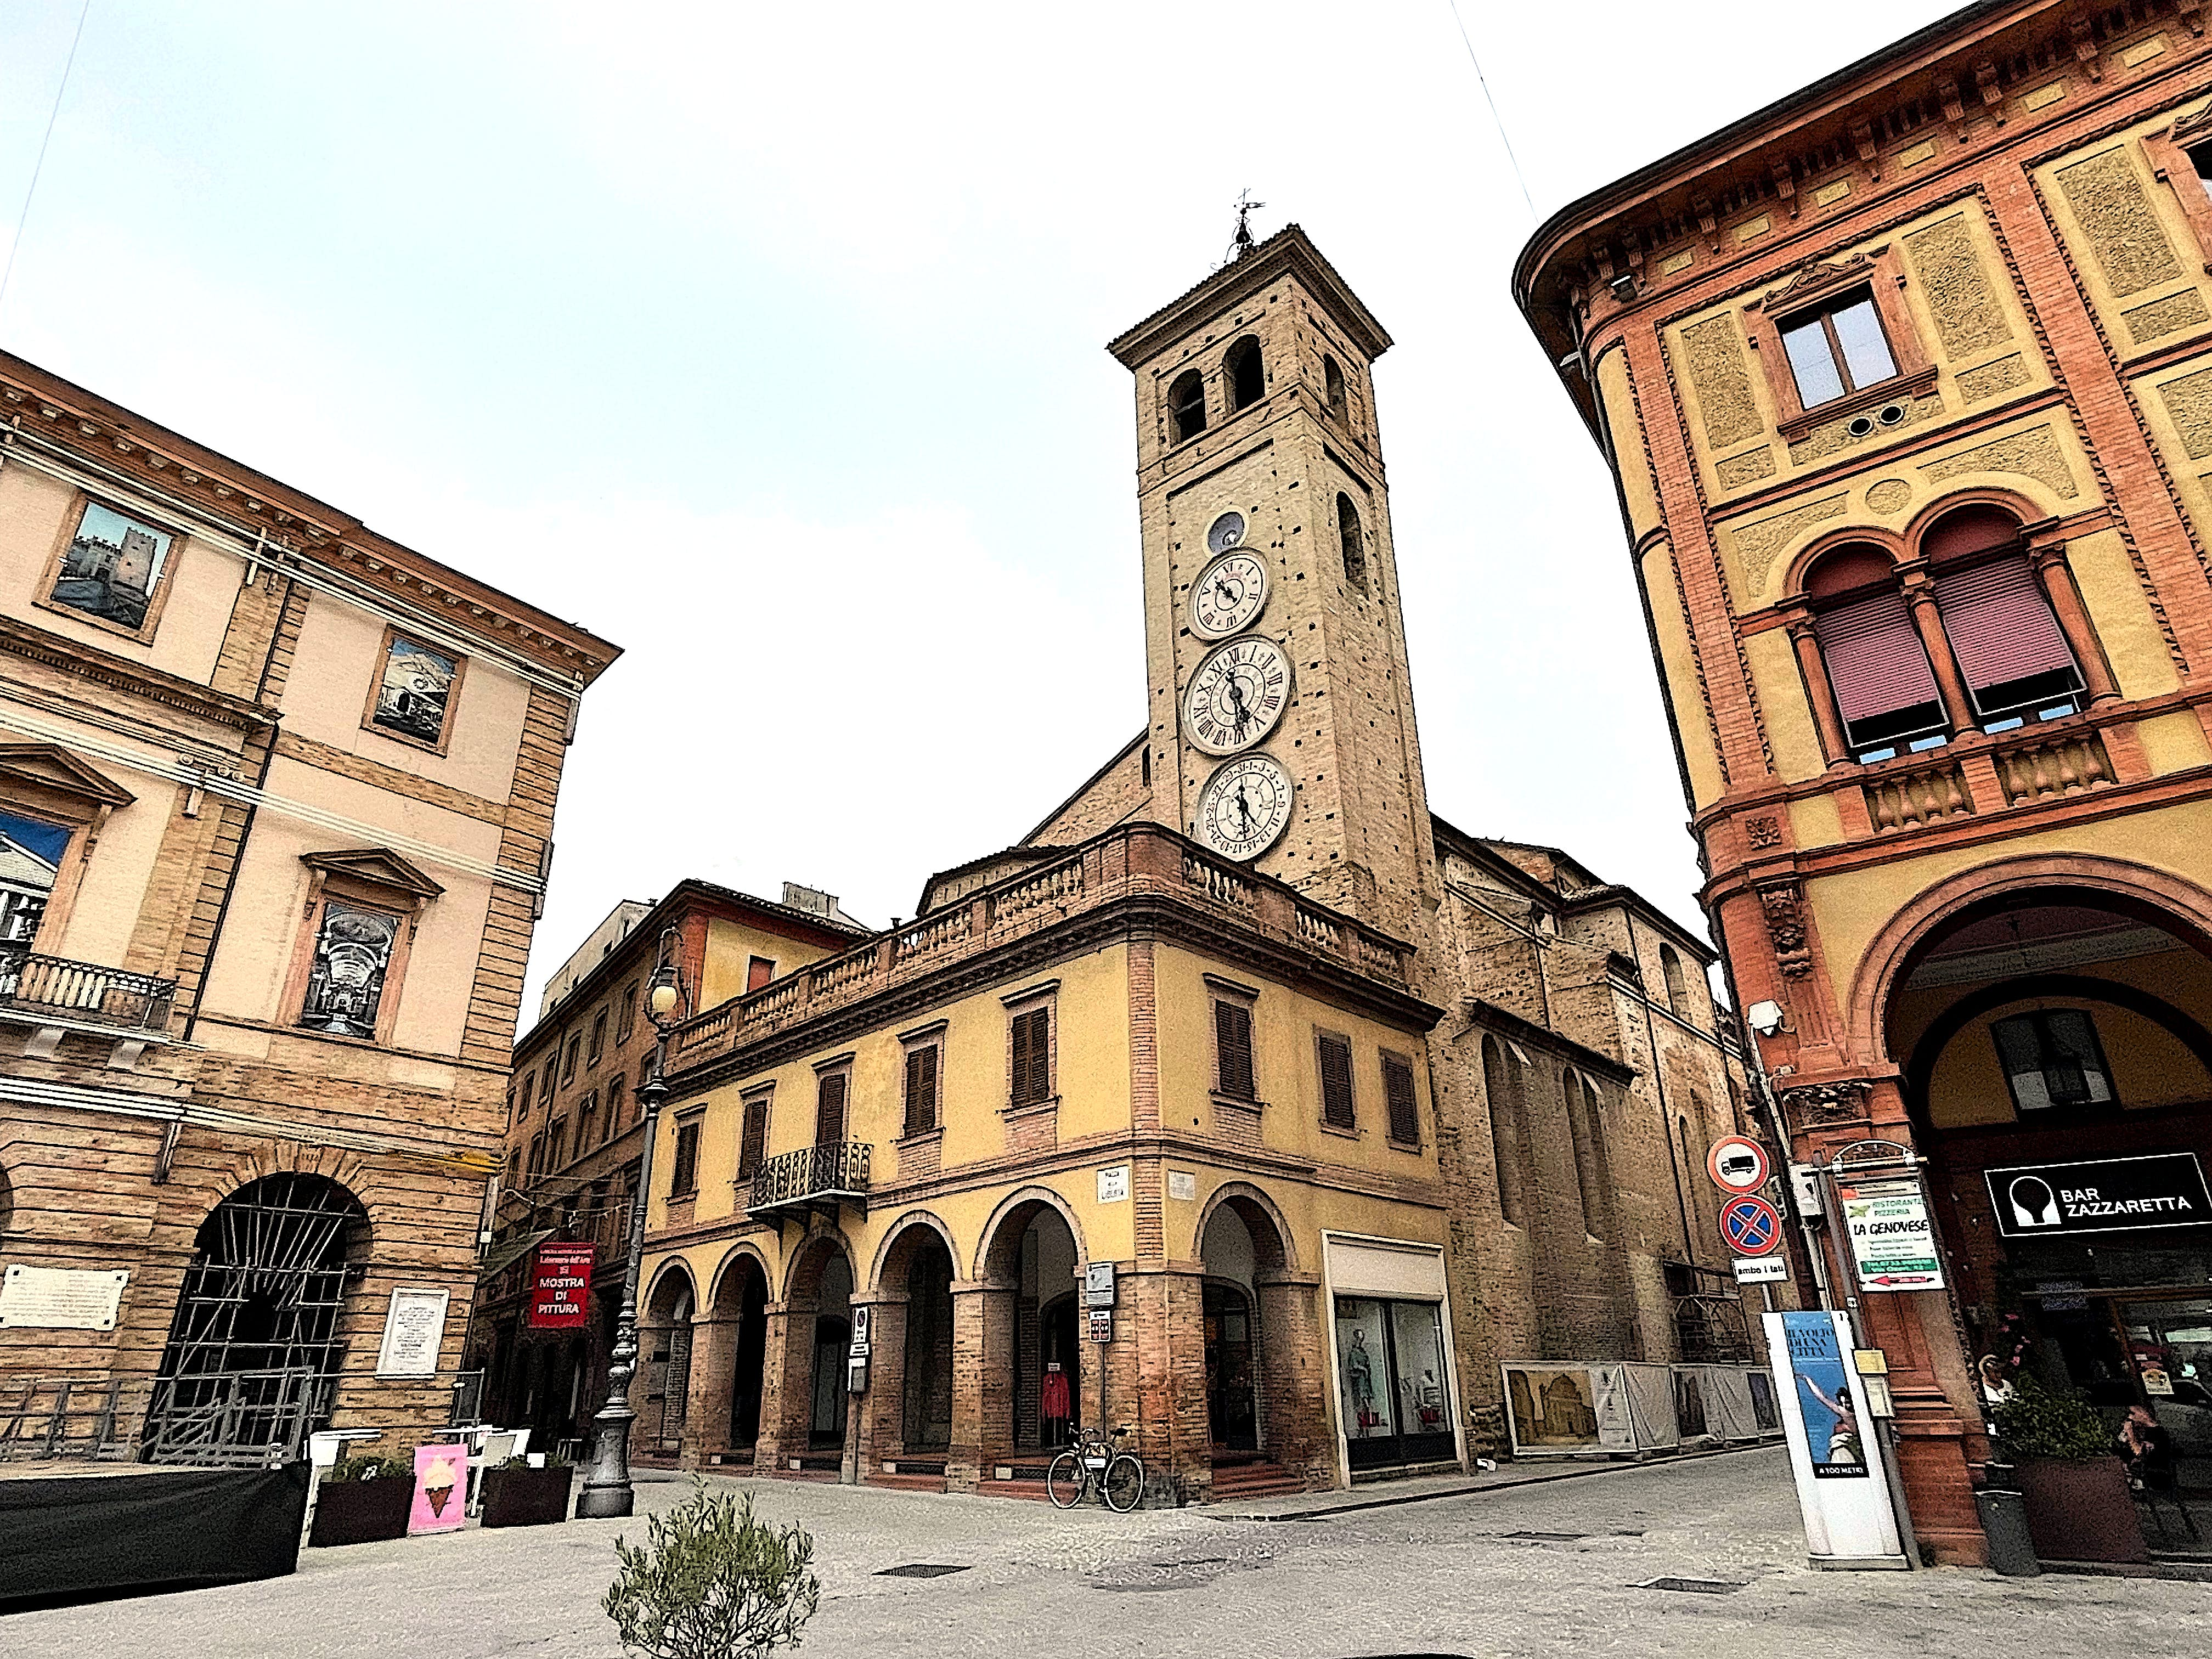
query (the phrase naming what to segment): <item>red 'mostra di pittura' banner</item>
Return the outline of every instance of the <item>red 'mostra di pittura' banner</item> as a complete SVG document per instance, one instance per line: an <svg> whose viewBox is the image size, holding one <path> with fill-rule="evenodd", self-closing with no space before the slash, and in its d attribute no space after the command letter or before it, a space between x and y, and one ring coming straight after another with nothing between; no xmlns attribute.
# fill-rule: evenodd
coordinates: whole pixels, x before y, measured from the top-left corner
<svg viewBox="0 0 2212 1659"><path fill-rule="evenodd" d="M535 1328L555 1328L582 1326L586 1321L586 1303L596 1246L590 1243L547 1242L538 1245L532 1269L529 1324Z"/></svg>

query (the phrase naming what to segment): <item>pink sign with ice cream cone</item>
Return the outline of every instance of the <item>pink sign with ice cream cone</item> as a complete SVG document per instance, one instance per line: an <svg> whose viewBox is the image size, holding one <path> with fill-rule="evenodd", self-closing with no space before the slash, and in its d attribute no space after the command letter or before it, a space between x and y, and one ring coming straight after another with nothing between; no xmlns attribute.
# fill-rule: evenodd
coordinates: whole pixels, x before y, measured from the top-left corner
<svg viewBox="0 0 2212 1659"><path fill-rule="evenodd" d="M415 1452L415 1486L408 1531L411 1534L461 1529L465 1522L468 1449L464 1443L422 1445Z"/></svg>

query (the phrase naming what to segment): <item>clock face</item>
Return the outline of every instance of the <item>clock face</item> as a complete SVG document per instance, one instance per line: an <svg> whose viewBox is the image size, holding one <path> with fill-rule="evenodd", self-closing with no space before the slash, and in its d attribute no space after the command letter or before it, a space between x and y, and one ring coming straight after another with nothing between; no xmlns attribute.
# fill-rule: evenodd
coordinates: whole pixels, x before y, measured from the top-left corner
<svg viewBox="0 0 2212 1659"><path fill-rule="evenodd" d="M1194 586L1190 604L1194 630L1206 638L1222 638L1245 629L1255 621L1267 599L1268 585L1265 564L1258 555L1244 550L1232 550L1206 565Z"/></svg>
<svg viewBox="0 0 2212 1659"><path fill-rule="evenodd" d="M1209 553L1218 554L1242 544L1246 532L1246 520L1242 514L1232 510L1223 514L1215 520L1207 532L1206 544Z"/></svg>
<svg viewBox="0 0 2212 1659"><path fill-rule="evenodd" d="M1289 702L1291 685L1291 664L1280 645L1262 635L1248 635L1218 647L1201 661L1186 691L1184 708L1185 732L1194 744L1209 754L1231 754L1257 742L1276 726Z"/></svg>
<svg viewBox="0 0 2212 1659"><path fill-rule="evenodd" d="M1206 785L1200 801L1197 828L1199 840L1223 855L1242 861L1255 858L1272 846L1287 827L1292 806L1292 783L1285 769L1272 755L1256 754L1232 761L1218 769Z"/></svg>

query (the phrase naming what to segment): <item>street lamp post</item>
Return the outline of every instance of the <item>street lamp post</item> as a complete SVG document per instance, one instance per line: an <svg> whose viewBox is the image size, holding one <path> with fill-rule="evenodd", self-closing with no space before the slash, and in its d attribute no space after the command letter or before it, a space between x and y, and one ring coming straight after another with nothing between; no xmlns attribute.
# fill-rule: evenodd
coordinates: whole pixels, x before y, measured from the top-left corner
<svg viewBox="0 0 2212 1659"><path fill-rule="evenodd" d="M635 1494L629 1463L629 1434L636 1414L629 1402L629 1389L639 1359L638 1300L658 1119L669 1093L664 1073L669 1037L681 999L675 962L676 929L662 932L659 961L647 999L647 1012L657 1031L650 1075L636 1093L643 1115L643 1142L626 1237L622 1297L610 1356L608 1398L592 1419L585 1479L575 1510L578 1518L619 1518L634 1513Z"/></svg>

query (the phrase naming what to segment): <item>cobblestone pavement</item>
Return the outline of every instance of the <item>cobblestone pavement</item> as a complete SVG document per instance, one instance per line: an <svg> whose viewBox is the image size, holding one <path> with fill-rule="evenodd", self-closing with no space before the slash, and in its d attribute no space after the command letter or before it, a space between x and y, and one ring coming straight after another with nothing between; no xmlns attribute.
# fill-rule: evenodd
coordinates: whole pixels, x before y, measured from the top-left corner
<svg viewBox="0 0 2212 1659"><path fill-rule="evenodd" d="M1976 1571L1826 1574L1808 1571L1782 1452L1767 1449L1305 1519L1231 1518L1213 1510L1060 1513L1037 1504L746 1481L768 1518L799 1521L814 1533L823 1597L804 1651L822 1656L1249 1655L1314 1659L1394 1654L1863 1659L2002 1652L2050 1656L2165 1653L2202 1646L2212 1585L2052 1576L2013 1582ZM260 1584L0 1617L0 1654L9 1659L613 1659L617 1651L596 1601L612 1573L611 1539L635 1522L586 1522L307 1552L296 1576ZM1721 1595L1636 1588L1662 1575L1723 1580L1742 1587ZM964 1569L934 1579L880 1577L884 1569L922 1561ZM688 1489L665 1480L640 1487L647 1507L667 1508Z"/></svg>

